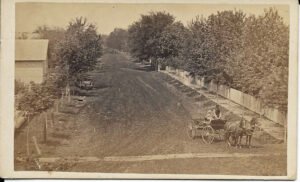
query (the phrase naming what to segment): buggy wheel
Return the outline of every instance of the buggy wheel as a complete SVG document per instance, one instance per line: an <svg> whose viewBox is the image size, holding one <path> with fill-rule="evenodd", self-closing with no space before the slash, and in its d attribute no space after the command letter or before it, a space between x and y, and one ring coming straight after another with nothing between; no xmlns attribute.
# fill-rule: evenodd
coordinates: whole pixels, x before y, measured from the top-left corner
<svg viewBox="0 0 300 182"><path fill-rule="evenodd" d="M210 126L205 126L202 130L202 138L205 143L210 144L213 142L214 138L214 133L215 133L213 128Z"/></svg>
<svg viewBox="0 0 300 182"><path fill-rule="evenodd" d="M193 122L191 122L188 124L187 133L188 131L188 135L191 139L195 139L196 135L196 129Z"/></svg>

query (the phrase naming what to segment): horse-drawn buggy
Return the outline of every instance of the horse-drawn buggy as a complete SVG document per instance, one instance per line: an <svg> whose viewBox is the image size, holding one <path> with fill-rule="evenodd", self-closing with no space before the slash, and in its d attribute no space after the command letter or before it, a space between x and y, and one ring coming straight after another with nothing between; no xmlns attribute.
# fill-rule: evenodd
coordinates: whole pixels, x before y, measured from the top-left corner
<svg viewBox="0 0 300 182"><path fill-rule="evenodd" d="M254 131L257 124L257 118L252 118L249 122L242 118L242 119L238 121L235 121L227 122L227 120L218 119L210 120L204 118L202 119L191 119L191 120L188 125L188 136L193 139L197 137L199 133L205 143L210 144L216 139L219 140L224 140L229 146L233 145L237 147L241 147L241 141L243 136L246 136L246 146L251 147L251 139Z"/></svg>
<svg viewBox="0 0 300 182"><path fill-rule="evenodd" d="M209 121L204 118L202 119L191 119L191 120L188 125L188 136L193 139L198 136L199 132L202 139L205 143L211 144L215 139L221 140L224 140L225 135L224 126L227 120L217 119Z"/></svg>

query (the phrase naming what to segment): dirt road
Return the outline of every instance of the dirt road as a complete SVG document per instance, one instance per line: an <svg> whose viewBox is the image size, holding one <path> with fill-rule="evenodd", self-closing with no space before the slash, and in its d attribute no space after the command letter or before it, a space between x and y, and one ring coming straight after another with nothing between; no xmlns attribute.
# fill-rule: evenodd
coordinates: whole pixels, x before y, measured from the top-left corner
<svg viewBox="0 0 300 182"><path fill-rule="evenodd" d="M286 175L286 148L284 144L267 144L258 140L253 141L254 147L250 149L246 148L238 149L231 147L227 147L223 141L217 141L212 144L204 144L200 137L193 140L187 136L186 127L190 118L205 112L209 108L213 106L208 100L179 85L176 87L176 82L162 73L150 71L144 66L131 61L121 54L105 54L101 59L101 65L92 73L97 89L96 93L88 104L79 114L69 116L65 119L56 123L50 134L48 143L39 143L43 152L40 157L49 158L56 157L60 158L55 162L42 163L41 170L56 170L86 172L154 173L217 174L269 175ZM18 159L26 155L25 138L26 126L16 135L15 144L15 155ZM21 161L15 160L15 170L33 170L35 164L25 164ZM43 125L37 123L31 133L38 136ZM75 158L86 158L81 162L76 162ZM85 157L92 157L98 160L92 161Z"/></svg>

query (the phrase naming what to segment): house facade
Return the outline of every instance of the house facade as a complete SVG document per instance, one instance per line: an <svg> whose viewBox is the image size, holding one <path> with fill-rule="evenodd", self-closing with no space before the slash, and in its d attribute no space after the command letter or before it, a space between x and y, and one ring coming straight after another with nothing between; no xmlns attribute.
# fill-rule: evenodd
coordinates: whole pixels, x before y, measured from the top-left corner
<svg viewBox="0 0 300 182"><path fill-rule="evenodd" d="M32 81L35 83L42 83L44 80L47 72L48 66L47 54L48 50L48 45L49 41L44 39L28 39L24 40L16 40L15 43L15 80L17 80L25 83L29 83Z"/></svg>

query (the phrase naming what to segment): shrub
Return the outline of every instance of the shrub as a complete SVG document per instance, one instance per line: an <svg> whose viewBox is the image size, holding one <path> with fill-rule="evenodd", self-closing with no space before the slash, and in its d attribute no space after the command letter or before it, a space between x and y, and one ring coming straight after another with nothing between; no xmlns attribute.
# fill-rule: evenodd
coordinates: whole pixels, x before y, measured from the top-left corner
<svg viewBox="0 0 300 182"><path fill-rule="evenodd" d="M17 95L23 93L27 90L28 90L28 86L26 86L23 82L16 80L15 81L15 93L13 94Z"/></svg>

